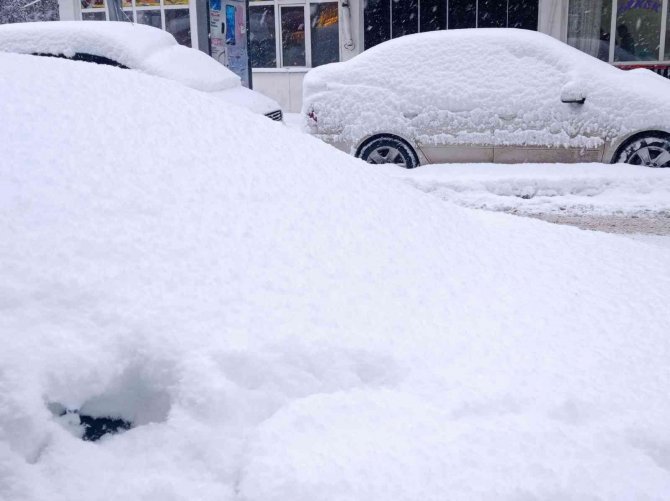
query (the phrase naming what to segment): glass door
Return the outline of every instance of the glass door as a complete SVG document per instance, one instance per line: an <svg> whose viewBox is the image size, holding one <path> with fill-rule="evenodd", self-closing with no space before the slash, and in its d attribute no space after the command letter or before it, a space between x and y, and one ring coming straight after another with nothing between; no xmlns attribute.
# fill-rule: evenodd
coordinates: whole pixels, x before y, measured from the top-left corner
<svg viewBox="0 0 670 501"><path fill-rule="evenodd" d="M306 6L304 5L281 5L280 10L281 38L281 66L286 67L303 67L307 66L307 49L308 45L306 39L305 12Z"/></svg>

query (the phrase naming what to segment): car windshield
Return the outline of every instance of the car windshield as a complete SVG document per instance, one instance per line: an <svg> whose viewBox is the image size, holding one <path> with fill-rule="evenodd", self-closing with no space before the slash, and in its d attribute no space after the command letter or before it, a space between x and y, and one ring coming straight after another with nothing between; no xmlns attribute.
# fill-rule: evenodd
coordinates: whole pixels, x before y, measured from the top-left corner
<svg viewBox="0 0 670 501"><path fill-rule="evenodd" d="M88 62L92 63L99 64L128 69L128 67L118 62L106 57L83 53L77 53L71 57L66 56L62 54L32 53L32 55L47 57L55 57L68 59L78 61Z"/></svg>

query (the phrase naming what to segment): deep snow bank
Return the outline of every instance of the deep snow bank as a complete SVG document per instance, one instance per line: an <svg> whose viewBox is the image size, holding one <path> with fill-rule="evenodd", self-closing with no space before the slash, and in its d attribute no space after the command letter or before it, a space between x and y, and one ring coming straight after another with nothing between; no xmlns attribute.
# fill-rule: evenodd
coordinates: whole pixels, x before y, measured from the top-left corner
<svg viewBox="0 0 670 501"><path fill-rule="evenodd" d="M374 171L355 159L261 117L225 108L217 100L168 82L113 68L0 54L0 448L0 499L302 500L583 499L663 499L670 490L669 382L670 260L666 251L625 239L453 207ZM77 416L57 416L60 408L133 421L133 429L92 443L77 439ZM107 90L104 96L80 91L73 81Z"/></svg>

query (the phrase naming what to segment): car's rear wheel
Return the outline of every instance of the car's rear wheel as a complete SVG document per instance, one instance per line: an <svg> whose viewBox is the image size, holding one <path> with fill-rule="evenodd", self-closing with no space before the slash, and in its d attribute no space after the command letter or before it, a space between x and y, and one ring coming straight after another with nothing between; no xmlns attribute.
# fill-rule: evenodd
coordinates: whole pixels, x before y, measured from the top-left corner
<svg viewBox="0 0 670 501"><path fill-rule="evenodd" d="M419 164L418 158L412 147L404 140L396 136L388 135L375 137L363 144L360 149L357 156L368 163L375 164L394 164L407 169L416 168Z"/></svg>
<svg viewBox="0 0 670 501"><path fill-rule="evenodd" d="M662 135L650 135L635 138L627 143L620 151L616 158L616 162L660 168L665 167L670 167L670 137Z"/></svg>

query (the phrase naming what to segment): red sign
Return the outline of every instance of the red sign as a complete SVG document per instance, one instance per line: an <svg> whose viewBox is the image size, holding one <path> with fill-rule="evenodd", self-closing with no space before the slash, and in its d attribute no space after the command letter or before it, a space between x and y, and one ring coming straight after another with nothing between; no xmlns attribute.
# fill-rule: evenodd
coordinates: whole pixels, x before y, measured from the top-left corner
<svg viewBox="0 0 670 501"><path fill-rule="evenodd" d="M670 64L637 64L633 65L617 65L617 67L621 69L626 70L641 68L648 69L666 78L670 78Z"/></svg>

